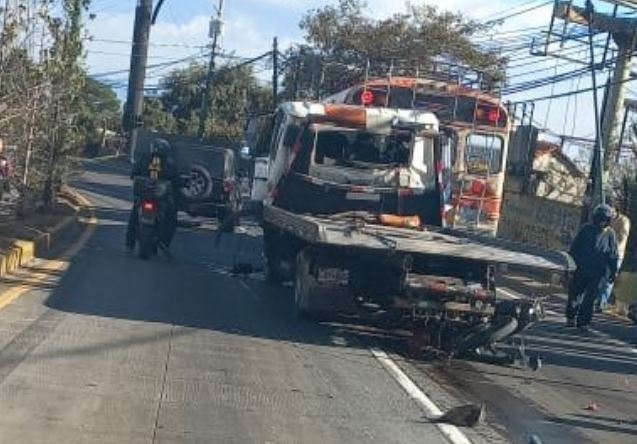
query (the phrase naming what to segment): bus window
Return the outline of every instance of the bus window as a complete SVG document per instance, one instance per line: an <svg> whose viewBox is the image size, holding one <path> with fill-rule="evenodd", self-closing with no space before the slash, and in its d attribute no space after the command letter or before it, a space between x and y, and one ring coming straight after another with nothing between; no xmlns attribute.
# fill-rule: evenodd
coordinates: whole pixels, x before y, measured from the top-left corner
<svg viewBox="0 0 637 444"><path fill-rule="evenodd" d="M471 174L495 174L501 172L503 149L503 138L490 134L484 134L472 133L467 137L466 142L465 160L467 172Z"/></svg>
<svg viewBox="0 0 637 444"><path fill-rule="evenodd" d="M455 167L457 158L457 147L458 143L457 136L453 131L447 129L443 129L441 136L441 159L445 168L452 169Z"/></svg>

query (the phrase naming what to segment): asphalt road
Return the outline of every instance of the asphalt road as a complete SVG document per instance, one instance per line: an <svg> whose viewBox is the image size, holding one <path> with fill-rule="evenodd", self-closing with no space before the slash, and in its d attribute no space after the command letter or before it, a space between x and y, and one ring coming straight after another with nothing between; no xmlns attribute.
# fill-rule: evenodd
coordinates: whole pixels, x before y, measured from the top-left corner
<svg viewBox="0 0 637 444"><path fill-rule="evenodd" d="M90 163L76 185L94 204L99 224L94 234L66 266L66 271L37 262L20 280L30 291L0 311L0 443L220 443L351 443L446 443L446 438L372 354L370 348L379 347L387 351L414 382L442 409L465 402L481 402L487 405L487 424L464 432L472 443L527 443L534 433L545 443L637 443L637 352L628 343L635 331L631 326L610 318L599 318L593 335L585 338L562 326L562 295L552 294L550 317L528 333L528 348L545 356L546 367L537 372L466 362L441 363L401 358L405 343L396 332L381 332L355 320L320 324L298 320L293 313L291 288L266 285L259 276L235 277L228 270L238 261L260 265L261 245L258 228L247 224L215 245L215 224L207 221L200 227L179 230L174 246L174 258L143 261L123 253L123 240L130 195L126 166L112 161ZM507 296L543 292L534 281L509 280Z"/></svg>
<svg viewBox="0 0 637 444"><path fill-rule="evenodd" d="M437 426L426 420L422 411L371 353L365 340L353 334L338 334L336 328L297 320L293 314L289 288L267 286L261 280L232 278L225 271L232 262L259 259L261 245L254 229L223 238L218 248L214 246L214 232L209 225L177 233L173 260L157 259L146 262L123 252L125 222L129 207L130 183L121 164L89 163L88 171L76 184L95 206L99 224L93 236L71 261L65 272L47 269L42 263L31 267L36 276L24 275L22 285L29 285L31 290L0 311L0 443L346 443L447 443Z"/></svg>

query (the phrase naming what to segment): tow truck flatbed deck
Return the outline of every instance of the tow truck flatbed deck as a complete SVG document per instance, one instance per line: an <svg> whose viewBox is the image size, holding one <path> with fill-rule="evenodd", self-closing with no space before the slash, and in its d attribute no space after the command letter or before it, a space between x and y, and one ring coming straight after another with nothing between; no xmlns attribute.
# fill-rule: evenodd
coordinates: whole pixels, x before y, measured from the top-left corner
<svg viewBox="0 0 637 444"><path fill-rule="evenodd" d="M319 244L331 246L393 251L395 252L441 256L488 262L495 265L502 265L524 271L552 273L562 274L574 271L575 266L571 258L565 253L545 250L496 238L427 226L422 231L362 223L356 220L334 216L323 216L293 213L272 205L265 205L263 212L263 220L312 244Z"/></svg>

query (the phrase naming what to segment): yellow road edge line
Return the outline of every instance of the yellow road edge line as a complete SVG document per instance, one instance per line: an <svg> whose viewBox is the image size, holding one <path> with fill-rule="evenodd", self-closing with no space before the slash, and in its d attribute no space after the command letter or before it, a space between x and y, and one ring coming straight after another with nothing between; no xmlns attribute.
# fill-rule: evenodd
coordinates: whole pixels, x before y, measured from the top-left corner
<svg viewBox="0 0 637 444"><path fill-rule="evenodd" d="M30 273L25 273L27 278L31 280L29 285L22 284L9 288L0 294L0 311L5 308L24 294L34 289L34 285L43 282L51 277L35 271ZM84 246L93 234L97 226L98 220L93 209L92 211L88 221L88 225L83 231L79 238L60 256L64 259L69 259L77 254ZM68 261L57 259L45 260L41 268L51 271L58 271L63 269L68 265ZM73 190L74 195L84 207L90 208L91 202L77 191Z"/></svg>
<svg viewBox="0 0 637 444"><path fill-rule="evenodd" d="M0 311L17 299L25 293L32 289L32 288L21 285L16 287L12 287L0 295Z"/></svg>

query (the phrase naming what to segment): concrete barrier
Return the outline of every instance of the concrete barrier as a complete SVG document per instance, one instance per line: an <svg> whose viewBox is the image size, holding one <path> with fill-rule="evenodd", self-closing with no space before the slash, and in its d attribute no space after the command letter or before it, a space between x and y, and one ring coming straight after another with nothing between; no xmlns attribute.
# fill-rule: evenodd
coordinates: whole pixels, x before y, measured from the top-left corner
<svg viewBox="0 0 637 444"><path fill-rule="evenodd" d="M30 239L7 239L7 246L4 252L0 254L0 278L4 278L13 273L20 268L25 266L37 257L42 257L59 243L66 235L77 227L79 223L79 216L80 210L86 206L86 200L75 191L68 189L64 189L60 196L75 210L75 214L63 218L56 225L45 231L40 231Z"/></svg>

